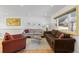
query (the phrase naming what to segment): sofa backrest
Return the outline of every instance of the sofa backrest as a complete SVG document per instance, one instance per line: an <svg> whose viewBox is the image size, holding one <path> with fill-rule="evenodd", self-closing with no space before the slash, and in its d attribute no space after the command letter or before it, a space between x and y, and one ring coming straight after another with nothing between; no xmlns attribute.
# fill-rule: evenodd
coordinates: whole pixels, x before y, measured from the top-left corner
<svg viewBox="0 0 79 59"><path fill-rule="evenodd" d="M5 33L4 38L4 40L14 40L14 38L12 37L13 36L8 33Z"/></svg>
<svg viewBox="0 0 79 59"><path fill-rule="evenodd" d="M41 33L39 34L43 33L43 30L41 29L25 29L24 32L27 33L37 33L35 34Z"/></svg>
<svg viewBox="0 0 79 59"><path fill-rule="evenodd" d="M54 37L58 38L62 33L64 34L64 38L70 38L70 34L68 34L61 32L57 30L52 30L51 33Z"/></svg>
<svg viewBox="0 0 79 59"><path fill-rule="evenodd" d="M51 33L53 36L57 36L56 35L58 31L56 30L52 30Z"/></svg>
<svg viewBox="0 0 79 59"><path fill-rule="evenodd" d="M24 36L21 34L16 34L11 36L13 36L13 38L17 39L18 38L22 38Z"/></svg>

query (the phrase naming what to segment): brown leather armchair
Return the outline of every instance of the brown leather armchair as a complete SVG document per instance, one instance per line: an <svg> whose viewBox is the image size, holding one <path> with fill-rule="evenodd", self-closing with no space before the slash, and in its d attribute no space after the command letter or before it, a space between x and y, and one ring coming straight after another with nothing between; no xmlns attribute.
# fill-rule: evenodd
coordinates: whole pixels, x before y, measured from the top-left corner
<svg viewBox="0 0 79 59"><path fill-rule="evenodd" d="M20 34L15 34L17 35L5 35L5 37L2 43L2 47L3 53L13 53L18 51L22 49L25 49L26 47L26 37L24 37L24 36Z"/></svg>

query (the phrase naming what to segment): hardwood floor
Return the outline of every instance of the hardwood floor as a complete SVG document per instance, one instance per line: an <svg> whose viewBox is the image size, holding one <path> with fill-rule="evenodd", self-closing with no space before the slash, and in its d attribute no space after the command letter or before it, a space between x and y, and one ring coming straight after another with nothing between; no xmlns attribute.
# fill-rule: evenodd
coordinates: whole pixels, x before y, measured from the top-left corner
<svg viewBox="0 0 79 59"><path fill-rule="evenodd" d="M0 53L2 53L2 40L0 38Z"/></svg>
<svg viewBox="0 0 79 59"><path fill-rule="evenodd" d="M18 51L17 53L53 53L55 51L51 51L53 50L49 47L48 49L44 49L36 50L26 50L26 49ZM2 53L2 40L0 40L0 53Z"/></svg>
<svg viewBox="0 0 79 59"><path fill-rule="evenodd" d="M50 50L22 50L16 53L55 53L53 51L49 49Z"/></svg>

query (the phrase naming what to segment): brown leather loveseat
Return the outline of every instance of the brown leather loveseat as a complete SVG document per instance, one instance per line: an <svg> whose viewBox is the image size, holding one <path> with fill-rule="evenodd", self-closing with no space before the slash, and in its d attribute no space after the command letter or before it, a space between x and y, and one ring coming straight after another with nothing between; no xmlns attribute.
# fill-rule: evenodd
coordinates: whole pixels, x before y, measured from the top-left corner
<svg viewBox="0 0 79 59"><path fill-rule="evenodd" d="M51 30L53 31L48 31L44 32L44 36L45 36L50 46L50 47L54 49L54 52L60 53L64 53L73 52L74 51L75 39L71 37L70 38L70 34L68 34L61 32L57 30Z"/></svg>
<svg viewBox="0 0 79 59"><path fill-rule="evenodd" d="M6 33L4 37L4 39L2 43L2 47L3 53L13 53L23 49L26 48L26 37L25 37L22 35L21 34L11 35L8 33Z"/></svg>

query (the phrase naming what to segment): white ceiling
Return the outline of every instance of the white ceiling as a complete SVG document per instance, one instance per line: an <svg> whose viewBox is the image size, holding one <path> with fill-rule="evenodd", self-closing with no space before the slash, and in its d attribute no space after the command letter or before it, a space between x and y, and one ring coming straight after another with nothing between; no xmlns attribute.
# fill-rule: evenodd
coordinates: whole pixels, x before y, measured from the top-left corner
<svg viewBox="0 0 79 59"><path fill-rule="evenodd" d="M0 5L0 17L1 15L5 15L18 16L50 16L57 12L59 10L63 8L64 7L66 6L64 5L56 5L52 6L48 5L23 5L25 6L17 5Z"/></svg>

